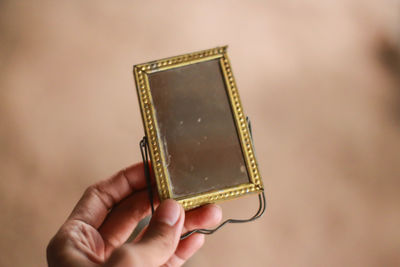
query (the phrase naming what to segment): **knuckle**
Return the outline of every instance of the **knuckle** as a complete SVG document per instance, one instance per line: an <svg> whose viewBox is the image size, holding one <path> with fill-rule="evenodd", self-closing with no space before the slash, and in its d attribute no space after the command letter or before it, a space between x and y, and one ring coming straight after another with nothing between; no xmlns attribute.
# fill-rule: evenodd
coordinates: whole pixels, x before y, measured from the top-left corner
<svg viewBox="0 0 400 267"><path fill-rule="evenodd" d="M106 208L110 209L114 204L115 202L114 197L108 192L104 188L105 186L103 182L101 182L91 185L86 189L85 194L86 195L90 196L94 196L100 200Z"/></svg>
<svg viewBox="0 0 400 267"><path fill-rule="evenodd" d="M97 193L101 192L101 185L100 183L97 183L93 184L87 187L86 192L89 194L99 194Z"/></svg>
<svg viewBox="0 0 400 267"><path fill-rule="evenodd" d="M95 184L91 184L93 185L88 186L85 191L84 194L87 195L91 195L96 194L98 190L97 187L99 185Z"/></svg>

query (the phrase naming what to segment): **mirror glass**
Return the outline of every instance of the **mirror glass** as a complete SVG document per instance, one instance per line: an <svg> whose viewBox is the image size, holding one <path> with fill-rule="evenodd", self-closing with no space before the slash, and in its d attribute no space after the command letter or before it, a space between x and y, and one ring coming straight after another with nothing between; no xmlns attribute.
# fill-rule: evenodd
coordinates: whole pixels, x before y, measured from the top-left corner
<svg viewBox="0 0 400 267"><path fill-rule="evenodd" d="M198 63L156 72L149 74L149 83L159 131L159 137L162 142L167 169L169 173L172 190L174 198L203 193L208 191L222 189L245 183L249 183L249 179L226 89L220 64L218 59Z"/></svg>

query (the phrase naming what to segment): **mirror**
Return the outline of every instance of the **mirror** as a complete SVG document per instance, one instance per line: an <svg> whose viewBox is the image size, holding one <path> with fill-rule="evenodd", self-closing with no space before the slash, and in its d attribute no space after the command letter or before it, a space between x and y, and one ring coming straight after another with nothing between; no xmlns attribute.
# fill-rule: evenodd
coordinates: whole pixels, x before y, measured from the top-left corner
<svg viewBox="0 0 400 267"><path fill-rule="evenodd" d="M226 199L262 190L261 181L259 177L249 131L244 117L226 53L225 47L185 55L135 66L135 74L146 134L149 141L150 154L161 198L173 198L181 201L186 209L219 200Z"/></svg>
<svg viewBox="0 0 400 267"><path fill-rule="evenodd" d="M212 190L221 189L249 182L244 160L224 83L219 61L215 59L210 61L201 62L173 69L153 73L149 75L150 90L152 95L155 114L159 129L160 137L162 141L167 170L171 181L173 197L178 197L206 192Z"/></svg>

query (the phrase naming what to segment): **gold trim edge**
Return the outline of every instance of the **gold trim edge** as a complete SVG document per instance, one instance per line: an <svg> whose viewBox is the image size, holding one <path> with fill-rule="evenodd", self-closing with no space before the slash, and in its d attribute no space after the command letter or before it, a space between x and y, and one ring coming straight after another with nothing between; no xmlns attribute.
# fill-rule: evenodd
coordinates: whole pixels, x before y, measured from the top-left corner
<svg viewBox="0 0 400 267"><path fill-rule="evenodd" d="M133 70L145 133L148 139L151 160L160 199L162 200L173 197L173 195L168 172L165 163L163 148L160 144L159 132L148 79L148 75L155 72L215 59L220 58L220 65L229 98L230 105L233 112L237 131L238 134L250 181L248 184L243 184L220 190L216 190L189 196L174 198L187 210L206 204L224 200L236 198L243 195L264 191L255 156L250 134L241 103L230 63L227 54L227 46L222 46L200 51L166 58L141 64L135 65Z"/></svg>

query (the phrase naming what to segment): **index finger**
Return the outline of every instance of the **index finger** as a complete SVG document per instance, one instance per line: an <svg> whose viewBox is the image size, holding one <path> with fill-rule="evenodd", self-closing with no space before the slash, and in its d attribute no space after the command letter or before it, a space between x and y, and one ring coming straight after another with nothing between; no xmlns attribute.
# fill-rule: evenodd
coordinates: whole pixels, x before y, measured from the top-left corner
<svg viewBox="0 0 400 267"><path fill-rule="evenodd" d="M111 208L116 204L131 194L132 192L146 188L146 181L143 169L143 163L138 163L120 171L110 178L99 182L88 187L83 195L73 210L68 220L79 220L92 226L97 229L103 222Z"/></svg>

